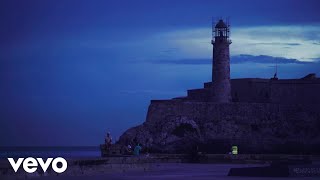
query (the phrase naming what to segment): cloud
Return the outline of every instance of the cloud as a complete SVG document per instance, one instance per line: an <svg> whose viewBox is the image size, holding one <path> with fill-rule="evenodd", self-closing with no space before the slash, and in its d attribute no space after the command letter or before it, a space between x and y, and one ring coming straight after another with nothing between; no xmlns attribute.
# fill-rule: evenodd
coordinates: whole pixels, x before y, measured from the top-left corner
<svg viewBox="0 0 320 180"><path fill-rule="evenodd" d="M233 43L231 46L231 48L233 55L248 54L257 56L263 54L276 57L284 57L290 59L298 59L301 61L311 61L311 58L315 58L320 56L320 47L314 44L313 44L316 39L320 38L320 27L316 26L303 26L305 27L297 26L260 26L256 27L240 28L235 28L232 30L233 34L232 35Z"/></svg>
<svg viewBox="0 0 320 180"><path fill-rule="evenodd" d="M314 58L320 57L320 48L319 43L315 40L320 39L320 26L313 26L309 25L303 26L292 25L284 26L277 25L273 26L264 26L242 27L235 27L231 29L231 37L232 43L230 46L230 51L233 56L244 54L253 55L253 56L266 55L276 57L283 57L289 59L297 59L300 61L310 61ZM153 36L155 37L149 37L149 42L153 42L147 47L159 48L158 53L154 53L154 59L161 59L165 56L166 52L160 50L167 48L176 48L180 50L173 53L170 50L167 54L170 59L198 59L200 58L205 59L211 56L212 50L212 45L210 44L211 36L211 30L209 26L205 28L201 28L179 29L174 31L164 32ZM161 54L163 56L157 56L157 54Z"/></svg>
<svg viewBox="0 0 320 180"><path fill-rule="evenodd" d="M310 62L302 61L295 59L291 58L275 57L264 55L255 56L246 54L242 54L240 55L232 56L231 59L231 64L251 63L272 64L277 64L275 63L282 64L293 64L291 63L298 64L308 64L313 63L315 62ZM212 64L212 60L208 58L193 58L191 59L173 59L149 61L149 62L157 64L174 64L193 65L203 65ZM319 59L314 59L317 60Z"/></svg>
<svg viewBox="0 0 320 180"><path fill-rule="evenodd" d="M272 42L268 43L252 43L252 45L281 45L294 46L298 46L302 44L300 43L283 43L275 42Z"/></svg>
<svg viewBox="0 0 320 180"><path fill-rule="evenodd" d="M231 63L235 64L251 62L251 63L255 63L272 64L277 64L275 63L282 64L288 64L292 63L299 64L309 64L314 62L309 62L297 60L298 59L279 57L274 57L265 55L261 55L257 56L241 54L242 55L234 56L231 59Z"/></svg>
<svg viewBox="0 0 320 180"><path fill-rule="evenodd" d="M122 94L134 95L143 94L150 94L171 95L176 95L180 93L180 94L184 92L178 91L171 91L155 90L151 90L153 89L145 90L137 89L135 90L120 90L119 92Z"/></svg>

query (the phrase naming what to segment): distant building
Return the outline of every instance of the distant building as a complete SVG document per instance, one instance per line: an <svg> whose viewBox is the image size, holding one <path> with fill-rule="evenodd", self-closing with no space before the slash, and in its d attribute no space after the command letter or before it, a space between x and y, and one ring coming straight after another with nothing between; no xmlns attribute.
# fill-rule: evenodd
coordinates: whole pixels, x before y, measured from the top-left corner
<svg viewBox="0 0 320 180"><path fill-rule="evenodd" d="M277 80L269 79L253 78L231 79L231 92L232 102L248 102L263 103L296 104L320 104L320 78L316 78L315 74L310 74L300 79L281 79ZM202 101L207 102L211 100L212 92L211 94L212 88L216 84L212 82L204 83L204 88L200 89L196 89L188 90L188 96L185 98L190 101Z"/></svg>
<svg viewBox="0 0 320 180"><path fill-rule="evenodd" d="M229 45L232 43L229 36L230 32L230 25L225 23L223 20L219 20L216 25L213 25L213 40L211 41L213 45L212 82L205 83L203 89L198 89L188 90L188 95L185 100L210 102L210 101L222 103L231 102L246 102L269 103L281 103L285 104L290 103L302 103L313 104L320 103L320 78L317 78L314 73L308 75L300 79L279 79L276 75L270 79L251 78L235 79L230 80L230 60Z"/></svg>
<svg viewBox="0 0 320 180"><path fill-rule="evenodd" d="M200 151L211 153L225 153L230 151L230 147L235 145L239 148L241 153L311 153L320 154L320 79L314 74L310 74L300 79L279 79L276 74L270 79L251 78L235 79L230 79L230 61L229 46L232 42L229 38L230 30L229 24L220 19L213 27L213 37L212 41L213 53L212 82L204 83L204 88L188 90L187 97L179 97L167 100L152 100L148 110L146 121L141 125L128 129L120 138L119 143L125 144L134 140L146 147L152 152L181 153L188 153L195 147L200 147Z"/></svg>

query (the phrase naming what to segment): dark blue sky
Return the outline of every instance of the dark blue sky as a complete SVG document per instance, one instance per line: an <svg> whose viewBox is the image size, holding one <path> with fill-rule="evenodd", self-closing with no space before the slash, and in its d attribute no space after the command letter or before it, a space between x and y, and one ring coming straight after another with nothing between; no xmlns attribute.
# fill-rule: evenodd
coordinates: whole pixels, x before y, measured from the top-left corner
<svg viewBox="0 0 320 180"><path fill-rule="evenodd" d="M320 16L319 11L320 3L316 0L285 0L251 1L246 0L212 1L172 1L123 1L45 0L5 0L0 2L0 64L1 100L0 145L96 145L103 142L103 138L107 130L116 138L128 128L144 122L150 100L184 96L187 89L202 87L202 83L211 80L211 47L210 43L211 25L211 17L229 16L231 20L233 44L231 46L232 61L231 72L232 78L251 77L271 77L274 72L273 63L279 60L279 78L298 78L312 72L320 74Z"/></svg>

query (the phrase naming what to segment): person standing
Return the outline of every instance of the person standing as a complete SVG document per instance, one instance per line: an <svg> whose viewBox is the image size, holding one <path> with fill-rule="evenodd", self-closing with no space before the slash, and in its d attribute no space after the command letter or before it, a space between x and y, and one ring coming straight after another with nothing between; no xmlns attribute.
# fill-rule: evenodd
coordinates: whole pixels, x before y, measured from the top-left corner
<svg viewBox="0 0 320 180"><path fill-rule="evenodd" d="M105 138L105 142L107 150L108 148L109 150L112 144L112 138L109 131L108 133L107 131L107 134Z"/></svg>
<svg viewBox="0 0 320 180"><path fill-rule="evenodd" d="M140 152L142 148L139 143L138 143L136 147L134 149L134 155L139 156L140 154Z"/></svg>

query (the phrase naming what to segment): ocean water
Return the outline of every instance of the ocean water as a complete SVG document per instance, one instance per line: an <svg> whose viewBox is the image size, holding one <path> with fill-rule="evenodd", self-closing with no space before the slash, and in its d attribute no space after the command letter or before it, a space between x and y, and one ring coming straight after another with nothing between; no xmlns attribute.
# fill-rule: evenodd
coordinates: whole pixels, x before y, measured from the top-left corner
<svg viewBox="0 0 320 180"><path fill-rule="evenodd" d="M0 157L1 159L8 158L32 157L37 158L35 157L44 158L53 157L74 158L80 158L95 157L99 157L101 156L100 149L98 146L87 146L85 147L0 147Z"/></svg>

